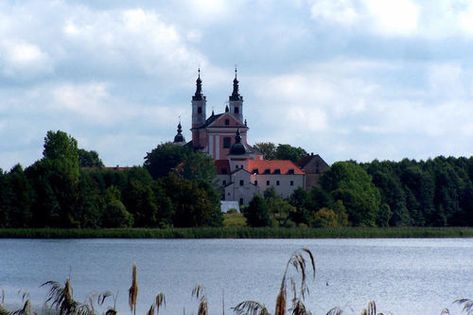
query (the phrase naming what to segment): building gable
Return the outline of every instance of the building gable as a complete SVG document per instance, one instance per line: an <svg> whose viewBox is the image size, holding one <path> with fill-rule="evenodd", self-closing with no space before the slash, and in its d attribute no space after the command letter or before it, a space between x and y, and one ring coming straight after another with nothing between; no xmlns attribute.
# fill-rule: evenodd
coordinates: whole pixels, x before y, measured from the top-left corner
<svg viewBox="0 0 473 315"><path fill-rule="evenodd" d="M236 128L247 129L247 127L239 121L236 117L229 113L224 113L226 114L222 114L207 125L207 128Z"/></svg>

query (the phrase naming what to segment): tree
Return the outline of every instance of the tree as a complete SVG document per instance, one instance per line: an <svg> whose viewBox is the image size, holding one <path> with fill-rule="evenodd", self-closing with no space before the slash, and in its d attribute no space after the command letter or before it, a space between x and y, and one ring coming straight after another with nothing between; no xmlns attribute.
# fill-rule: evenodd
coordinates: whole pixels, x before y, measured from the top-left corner
<svg viewBox="0 0 473 315"><path fill-rule="evenodd" d="M259 195L255 195L251 201L250 200L249 206L245 209L243 213L247 220L247 225L254 227L258 227L271 226L271 220L270 213L268 207L264 198Z"/></svg>
<svg viewBox="0 0 473 315"><path fill-rule="evenodd" d="M32 220L32 188L21 166L17 163L5 177L5 185L6 185L4 193L5 203L5 210L8 215L8 219L7 223L9 227L13 227L17 228L22 227L27 227L31 226Z"/></svg>
<svg viewBox="0 0 473 315"><path fill-rule="evenodd" d="M341 200L345 206L350 220L354 225L371 226L375 226L376 222L376 215L380 205L380 196L379 192L372 182L371 178L361 166L353 162L338 162L333 164L331 168L321 176L321 182L322 188L330 192L334 200Z"/></svg>
<svg viewBox="0 0 473 315"><path fill-rule="evenodd" d="M223 218L220 209L220 203L219 196L214 188L208 183L200 181L194 181L186 179L174 173L170 173L163 181L166 192L172 202L174 211L173 224L177 227L222 226Z"/></svg>
<svg viewBox="0 0 473 315"><path fill-rule="evenodd" d="M145 169L140 167L135 167L128 171L128 183L122 193L124 203L129 212L134 216L134 225L137 227L157 227L158 223L158 208L153 188L153 182L151 177Z"/></svg>
<svg viewBox="0 0 473 315"><path fill-rule="evenodd" d="M100 195L101 195L96 183L88 172L82 172L81 175L78 190L78 198L74 214L74 220L78 222L81 228L96 228L100 227L102 223L101 221L103 214L104 202Z"/></svg>
<svg viewBox="0 0 473 315"><path fill-rule="evenodd" d="M294 147L288 144L279 144L276 149L275 155L275 159L282 160L290 160L295 163L300 160L303 156L307 155L307 153L303 148L299 147Z"/></svg>
<svg viewBox="0 0 473 315"><path fill-rule="evenodd" d="M290 219L297 224L304 224L309 225L311 220L310 213L308 209L309 197L307 191L300 187L293 192L289 199L290 204L295 207L295 211L290 214Z"/></svg>
<svg viewBox="0 0 473 315"><path fill-rule="evenodd" d="M171 170L176 168L179 164L183 162L187 156L191 154L192 151L186 147L176 145L172 143L168 142L169 143L163 143L159 145L154 149L150 152L146 154L144 166L149 172L154 180L155 179L168 175Z"/></svg>
<svg viewBox="0 0 473 315"><path fill-rule="evenodd" d="M102 219L102 226L106 228L122 228L131 227L133 224L133 217L127 210L124 204L120 200L120 192L117 188L112 186L107 189L105 193L105 201L106 205L104 211Z"/></svg>
<svg viewBox="0 0 473 315"><path fill-rule="evenodd" d="M95 151L89 151L82 149L78 149L79 163L81 168L86 167L93 167L100 168L104 167L104 165L97 152Z"/></svg>
<svg viewBox="0 0 473 315"><path fill-rule="evenodd" d="M332 209L326 208L324 207L314 213L313 224L311 224L315 227L324 227L322 228L328 227L333 228L338 226L338 219L336 214Z"/></svg>
<svg viewBox="0 0 473 315"><path fill-rule="evenodd" d="M79 161L77 145L77 141L66 133L61 131L54 132L48 130L45 140L43 154L43 158L26 169L25 172L32 184L35 192L35 200L33 206L33 217L34 225L40 227L76 227L80 225L74 218L77 203L80 174Z"/></svg>
<svg viewBox="0 0 473 315"><path fill-rule="evenodd" d="M265 160L274 160L276 157L276 147L274 143L268 142L262 142L258 143L255 143L254 147L262 154Z"/></svg>
<svg viewBox="0 0 473 315"><path fill-rule="evenodd" d="M72 180L77 182L79 177L79 156L77 142L73 137L62 131L48 131L46 136L44 139L43 159L56 162L56 167L60 168L60 170Z"/></svg>

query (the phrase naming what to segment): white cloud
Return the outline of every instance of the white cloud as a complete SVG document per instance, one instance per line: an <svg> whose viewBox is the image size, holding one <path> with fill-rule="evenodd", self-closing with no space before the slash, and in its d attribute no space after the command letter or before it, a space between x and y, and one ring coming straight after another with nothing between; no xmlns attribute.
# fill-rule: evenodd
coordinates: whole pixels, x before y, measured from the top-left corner
<svg viewBox="0 0 473 315"><path fill-rule="evenodd" d="M28 78L51 73L53 70L52 62L48 54L44 52L41 48L34 44L23 41L10 41L0 41L0 64L3 75L10 77Z"/></svg>
<svg viewBox="0 0 473 315"><path fill-rule="evenodd" d="M360 15L355 6L352 0L317 0L319 1L314 1L311 7L311 16L315 19L319 19L327 21L331 23L340 24L344 26L349 26L355 24L360 19Z"/></svg>
<svg viewBox="0 0 473 315"><path fill-rule="evenodd" d="M367 11L367 18L373 23L372 30L377 33L389 35L408 36L415 35L418 29L419 7L413 2L409 0L364 0L363 3Z"/></svg>

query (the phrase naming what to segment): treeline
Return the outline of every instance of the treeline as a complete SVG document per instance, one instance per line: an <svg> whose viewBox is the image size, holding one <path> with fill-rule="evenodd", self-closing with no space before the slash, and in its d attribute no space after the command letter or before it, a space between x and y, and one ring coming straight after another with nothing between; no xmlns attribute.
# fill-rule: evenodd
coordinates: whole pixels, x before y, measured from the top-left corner
<svg viewBox="0 0 473 315"><path fill-rule="evenodd" d="M211 184L215 173L212 160L203 154L169 144L162 144L146 155L144 167L120 168L104 168L101 160L96 152L79 149L76 140L62 131L53 132L49 131L45 137L43 158L25 169L18 165L14 166L9 172L0 171L0 227L56 227L67 228L164 227L173 226L178 227L219 226L223 223L220 211L219 195Z"/></svg>
<svg viewBox="0 0 473 315"><path fill-rule="evenodd" d="M298 188L288 200L279 199L272 191L266 191L264 195L255 197L244 213L251 226L272 226L279 225L288 226L303 225L316 227L363 226L377 226L381 227L396 226L473 226L473 158L438 157L424 161L418 161L405 159L399 162L385 161L375 161L361 164L353 161L337 162L320 178L320 186L307 191Z"/></svg>
<svg viewBox="0 0 473 315"><path fill-rule="evenodd" d="M185 147L167 143L160 144L145 156L143 165L129 168L105 168L97 152L80 149L75 139L62 131L49 131L45 138L42 158L26 168L17 165L7 172L0 170L0 227L10 228L49 227L72 228L97 228L144 227L149 228L223 226L223 216L220 211L220 188L215 185L215 169L213 160L208 156ZM275 227L408 226L473 226L473 158L438 157L426 161L404 160L397 162L375 160L369 163L358 163L353 161L337 162L320 177L320 186L307 191L299 187L289 199L283 199L270 188L261 195L256 195L247 207L241 207L248 226L260 227L269 226ZM305 154L305 150L287 145L276 145L269 143L260 143L257 148L270 158L286 158L295 160Z"/></svg>

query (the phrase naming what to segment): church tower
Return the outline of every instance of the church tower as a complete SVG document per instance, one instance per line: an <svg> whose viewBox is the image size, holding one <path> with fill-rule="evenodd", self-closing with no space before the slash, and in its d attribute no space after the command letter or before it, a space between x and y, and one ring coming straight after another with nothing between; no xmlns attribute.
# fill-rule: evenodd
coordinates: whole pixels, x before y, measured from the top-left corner
<svg viewBox="0 0 473 315"><path fill-rule="evenodd" d="M205 123L206 119L206 98L202 92L202 81L200 75L200 67L198 70L198 77L196 81L196 91L194 96L192 96L192 139L194 148L200 148L201 146L200 142L199 129Z"/></svg>
<svg viewBox="0 0 473 315"><path fill-rule="evenodd" d="M230 113L236 117L242 124L243 122L243 98L239 93L239 82L237 78L237 68L235 68L235 77L233 81L233 90L232 94L229 98L229 105L230 105L229 109Z"/></svg>

